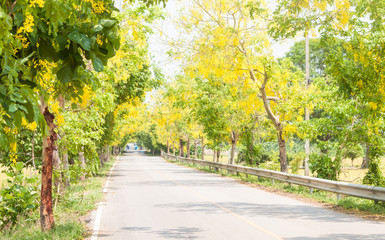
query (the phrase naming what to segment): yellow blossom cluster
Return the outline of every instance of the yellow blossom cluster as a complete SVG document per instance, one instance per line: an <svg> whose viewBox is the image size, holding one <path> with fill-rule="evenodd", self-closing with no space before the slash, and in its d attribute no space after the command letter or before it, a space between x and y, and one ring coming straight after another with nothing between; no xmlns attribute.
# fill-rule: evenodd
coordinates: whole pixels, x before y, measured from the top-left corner
<svg viewBox="0 0 385 240"><path fill-rule="evenodd" d="M35 121L31 123L28 123L24 117L22 119L22 126L32 131L36 130L37 126L37 123Z"/></svg>
<svg viewBox="0 0 385 240"><path fill-rule="evenodd" d="M10 152L9 157L10 155L10 161L14 163L15 165L16 163L16 161L18 157L17 154L17 144L18 143L14 142L10 144Z"/></svg>
<svg viewBox="0 0 385 240"><path fill-rule="evenodd" d="M87 106L92 97L92 93L89 87L85 87L83 90L83 95L81 97L81 102L80 106L83 108Z"/></svg>
<svg viewBox="0 0 385 240"><path fill-rule="evenodd" d="M63 125L64 121L64 117L63 116L60 112L60 109L59 102L55 101L51 106L51 108L56 120L56 122L59 127Z"/></svg>
<svg viewBox="0 0 385 240"><path fill-rule="evenodd" d="M347 25L350 18L349 14L350 4L349 0L335 0L336 12L338 13L337 16L337 20L335 24L335 25L338 29L342 29L343 28Z"/></svg>
<svg viewBox="0 0 385 240"><path fill-rule="evenodd" d="M103 2L101 1L95 1L97 2L92 1L92 7L93 11L97 14L100 14L104 12L105 10L106 12L106 9Z"/></svg>
<svg viewBox="0 0 385 240"><path fill-rule="evenodd" d="M34 20L33 16L28 12L27 12L25 16L25 20L23 24L17 31L16 37L21 40L23 48L27 48L29 44L28 40L26 36L27 35L33 32ZM17 53L17 50L16 51Z"/></svg>
<svg viewBox="0 0 385 240"><path fill-rule="evenodd" d="M45 1L43 0L30 0L30 5L31 7L35 7L35 5L37 5L41 8L44 7Z"/></svg>

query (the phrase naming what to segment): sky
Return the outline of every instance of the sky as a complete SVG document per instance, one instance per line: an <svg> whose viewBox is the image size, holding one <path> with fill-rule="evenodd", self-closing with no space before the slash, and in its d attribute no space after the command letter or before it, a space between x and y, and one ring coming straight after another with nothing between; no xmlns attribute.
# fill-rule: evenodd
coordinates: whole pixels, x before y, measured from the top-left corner
<svg viewBox="0 0 385 240"><path fill-rule="evenodd" d="M178 73L181 69L179 64L168 57L167 52L170 49L160 40L161 38L155 30L155 34L150 37L149 46L151 54L153 57L153 61L162 69L164 74L168 77L171 77ZM177 37L178 33L176 28L173 23L172 19L178 18L178 11L180 8L180 0L168 0L165 10L166 14L166 19L161 21L155 26L162 31L163 35L173 38ZM278 58L283 57L290 48L294 43L292 39L275 43L274 42L272 46L273 50L273 55ZM268 0L271 7L275 6L274 0Z"/></svg>

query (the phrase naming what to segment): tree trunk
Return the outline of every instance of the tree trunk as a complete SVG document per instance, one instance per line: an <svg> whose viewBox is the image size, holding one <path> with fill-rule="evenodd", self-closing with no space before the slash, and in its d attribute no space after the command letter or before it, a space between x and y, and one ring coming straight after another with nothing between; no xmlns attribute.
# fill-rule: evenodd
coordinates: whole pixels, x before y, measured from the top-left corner
<svg viewBox="0 0 385 240"><path fill-rule="evenodd" d="M52 229L54 226L53 210L52 201L52 183L53 161L53 153L56 146L57 134L55 131L54 119L54 115L48 111L48 107L44 106L42 101L42 108L44 107L44 110L43 114L46 122L49 128L49 135L43 138L42 170L41 197L40 215L40 219L41 227L42 231L46 231Z"/></svg>
<svg viewBox="0 0 385 240"><path fill-rule="evenodd" d="M198 159L198 141L194 141L195 151L194 150L195 155L195 159Z"/></svg>
<svg viewBox="0 0 385 240"><path fill-rule="evenodd" d="M183 146L183 141L181 138L180 140L179 153L180 157L184 157Z"/></svg>
<svg viewBox="0 0 385 240"><path fill-rule="evenodd" d="M85 163L84 152L82 151L79 152L79 157L80 167L82 168L83 172L83 173L80 178L81 181L84 181L85 179ZM83 151L83 148L82 149Z"/></svg>
<svg viewBox="0 0 385 240"><path fill-rule="evenodd" d="M176 141L171 142L173 143L173 155L176 156L175 142Z"/></svg>
<svg viewBox="0 0 385 240"><path fill-rule="evenodd" d="M190 140L191 139L187 138L186 149L187 154L187 158L190 158Z"/></svg>
<svg viewBox="0 0 385 240"><path fill-rule="evenodd" d="M232 142L231 150L230 159L229 163L232 164L234 164L235 152L237 140L237 136L235 132L233 130L231 133L231 144Z"/></svg>
<svg viewBox="0 0 385 240"><path fill-rule="evenodd" d="M36 130L33 131L32 142L32 147L31 154L32 154L31 158L34 170L36 171L35 158L35 153L34 155L35 147L35 136Z"/></svg>
<svg viewBox="0 0 385 240"><path fill-rule="evenodd" d="M310 52L309 35L309 31L308 31L304 34L306 34L305 47L306 52L305 63L306 67L305 68L306 72L305 83L308 89L310 81ZM310 153L310 142L309 138L306 138L305 141L305 151L304 170L304 174L305 176L309 176L310 174L310 172L308 164ZM306 107L305 108L305 121L309 122L310 113L309 115L310 109Z"/></svg>
<svg viewBox="0 0 385 240"><path fill-rule="evenodd" d="M69 161L69 165L74 165L75 164L73 156L70 157L68 163Z"/></svg>
<svg viewBox="0 0 385 240"><path fill-rule="evenodd" d="M100 167L103 167L104 165L103 157L103 153L102 148L99 152L98 150L98 155L100 163Z"/></svg>
<svg viewBox="0 0 385 240"><path fill-rule="evenodd" d="M59 155L58 147L56 145L55 148L53 150L53 159L52 157L53 163L53 168L55 172L54 184L55 188L58 193L60 192L60 186L62 183L62 179L61 174L62 176L61 165L61 161Z"/></svg>
<svg viewBox="0 0 385 240"><path fill-rule="evenodd" d="M368 168L370 160L370 155L369 157L370 151L370 147L368 143L365 143L365 155L363 159L362 166L361 164L361 168Z"/></svg>
<svg viewBox="0 0 385 240"><path fill-rule="evenodd" d="M202 150L201 155L201 159L204 160L205 148L204 142L204 138L202 136L201 142L201 146Z"/></svg>
<svg viewBox="0 0 385 240"><path fill-rule="evenodd" d="M285 141L282 136L282 130L280 130L277 134L278 138L279 150L280 164L280 168L281 172L283 172L287 173L287 162L286 149L286 145Z"/></svg>
<svg viewBox="0 0 385 240"><path fill-rule="evenodd" d="M218 148L217 153L217 162L220 162L220 154L221 152Z"/></svg>
<svg viewBox="0 0 385 240"><path fill-rule="evenodd" d="M69 178L67 176L69 168L68 152L66 147L63 147L63 156L62 154L63 158L63 171L64 169L63 177L64 187L69 187Z"/></svg>
<svg viewBox="0 0 385 240"><path fill-rule="evenodd" d="M215 162L216 158L216 150L214 150L213 153L213 162Z"/></svg>
<svg viewBox="0 0 385 240"><path fill-rule="evenodd" d="M167 154L171 153L170 152L170 149L169 140L167 140Z"/></svg>
<svg viewBox="0 0 385 240"><path fill-rule="evenodd" d="M250 157L251 165L252 165L256 164L254 158L254 152L255 136L255 131L256 131L255 127L253 127L252 132L252 140L250 146Z"/></svg>
<svg viewBox="0 0 385 240"><path fill-rule="evenodd" d="M106 160L105 158L106 162L110 160L110 146L108 145L106 145Z"/></svg>

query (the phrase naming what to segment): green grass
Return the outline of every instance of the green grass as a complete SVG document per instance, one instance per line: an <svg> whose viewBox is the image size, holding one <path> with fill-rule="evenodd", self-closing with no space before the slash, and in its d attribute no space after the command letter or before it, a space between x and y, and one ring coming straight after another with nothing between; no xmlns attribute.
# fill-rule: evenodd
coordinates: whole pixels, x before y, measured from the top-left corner
<svg viewBox="0 0 385 240"><path fill-rule="evenodd" d="M286 193L293 194L293 196L297 196L331 206L333 208L340 208L339 210L350 213L356 214L365 217L385 221L385 202L379 203L375 203L374 201L370 200L347 196L342 197L340 200L337 200L337 194L316 189L313 189L313 193L310 192L308 187L300 186L279 181L263 178L258 178L257 176L247 175L242 173L236 174L230 174L225 170L216 172L208 167L199 167L188 164L184 164L176 161L177 164L195 168L208 172L221 174L221 175L241 180L241 181L255 184L267 190L274 191L278 190Z"/></svg>
<svg viewBox="0 0 385 240"><path fill-rule="evenodd" d="M18 239L39 240L47 239L64 240L83 239L89 236L84 220L85 216L92 210L96 208L96 204L103 199L102 188L109 171L115 161L113 159L106 163L96 176L89 178L82 182L76 184L72 184L62 195L54 211L55 227L53 230L46 232L41 232L39 221L39 212L37 211L31 216L32 220L26 221L20 220L18 225L11 231L0 232L0 240L20 240Z"/></svg>

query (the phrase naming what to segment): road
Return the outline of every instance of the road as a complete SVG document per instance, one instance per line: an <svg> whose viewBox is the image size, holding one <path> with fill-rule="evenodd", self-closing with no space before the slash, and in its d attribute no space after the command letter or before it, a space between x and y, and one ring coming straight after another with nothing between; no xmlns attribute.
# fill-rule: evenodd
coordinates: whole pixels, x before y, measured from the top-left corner
<svg viewBox="0 0 385 240"><path fill-rule="evenodd" d="M198 239L221 240L254 239L258 240L273 239L301 240L306 239L327 239L340 240L344 239L359 240L372 240L385 239L385 224L367 220L337 212L287 197L253 188L229 178L203 172L169 163L158 157L153 157L137 154L130 154L120 157L110 178L107 196L100 214L100 224L93 239L135 240L170 239Z"/></svg>

